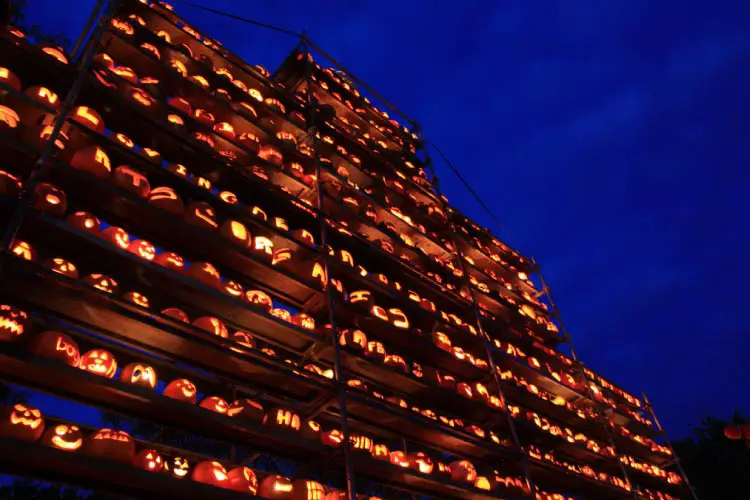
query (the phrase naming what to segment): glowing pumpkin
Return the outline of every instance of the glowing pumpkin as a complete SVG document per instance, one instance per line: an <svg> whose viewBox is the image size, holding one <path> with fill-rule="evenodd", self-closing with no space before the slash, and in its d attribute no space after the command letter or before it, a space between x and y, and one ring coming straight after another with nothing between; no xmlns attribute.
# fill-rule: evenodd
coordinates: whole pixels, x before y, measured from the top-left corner
<svg viewBox="0 0 750 500"><path fill-rule="evenodd" d="M59 424L48 429L42 438L41 443L45 445L65 451L77 451L83 446L83 435L79 427L75 425L63 424Z"/></svg>
<svg viewBox="0 0 750 500"><path fill-rule="evenodd" d="M197 482L223 488L227 487L229 483L226 469L218 462L214 461L204 461L197 464L192 470L191 479Z"/></svg>
<svg viewBox="0 0 750 500"><path fill-rule="evenodd" d="M90 351L89 351L82 356L79 364L79 368L94 374L108 378L113 378L117 369L117 363L113 354L108 351L101 349L95 349Z"/></svg>
<svg viewBox="0 0 750 500"><path fill-rule="evenodd" d="M132 464L135 454L136 447L134 441L130 435L124 431L104 428L94 432L84 441L83 450L86 453L98 457L116 461L127 464Z"/></svg>
<svg viewBox="0 0 750 500"><path fill-rule="evenodd" d="M0 411L0 436L6 436L30 442L35 442L41 437L44 431L44 419L40 410L25 404L18 403L10 406L3 407Z"/></svg>
<svg viewBox="0 0 750 500"><path fill-rule="evenodd" d="M58 331L48 330L36 336L32 342L30 348L31 352L39 356L59 361L71 367L78 367L80 360L80 352L77 343L69 336Z"/></svg>
<svg viewBox="0 0 750 500"><path fill-rule="evenodd" d="M153 367L140 363L130 363L124 367L120 375L120 380L125 383L142 387L153 390L156 386L158 382L158 378L156 372Z"/></svg>
<svg viewBox="0 0 750 500"><path fill-rule="evenodd" d="M160 454L154 449L143 449L134 457L134 465L138 468L152 472L161 472L164 464L164 460Z"/></svg>
<svg viewBox="0 0 750 500"><path fill-rule="evenodd" d="M170 382L165 388L163 392L163 395L172 399L193 404L195 404L197 399L197 388L190 380L182 378L184 379L177 379Z"/></svg>

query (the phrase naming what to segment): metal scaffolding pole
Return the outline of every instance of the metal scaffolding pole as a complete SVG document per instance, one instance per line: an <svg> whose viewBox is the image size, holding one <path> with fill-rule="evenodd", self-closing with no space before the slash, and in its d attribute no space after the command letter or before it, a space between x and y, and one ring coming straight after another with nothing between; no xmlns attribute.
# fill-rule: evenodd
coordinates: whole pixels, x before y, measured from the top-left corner
<svg viewBox="0 0 750 500"><path fill-rule="evenodd" d="M478 333L481 337L488 363L502 403L506 409L505 413L516 449L521 455L521 463L530 498L534 498L535 488L531 475L528 457L522 446L512 417L507 409L508 405L502 389L502 381L498 375L496 367L491 351L487 335L482 325L481 317L474 290L468 279L468 272L464 258L453 236L456 227L450 221L448 224L451 243L458 258L460 267L463 273L463 281L470 293L472 310L474 314ZM430 156L425 146L426 164L430 172L435 190L442 203L442 207L447 218L449 215L446 203L441 195L438 179L434 171Z"/></svg>
<svg viewBox="0 0 750 500"><path fill-rule="evenodd" d="M316 109L313 105L313 100L311 80L311 68L309 47L311 44L304 34L302 40L305 68L306 90L306 96L308 111L308 132L312 138L313 148L313 155L316 171L316 183L321 242L319 246L320 253L325 264L326 276L326 292L329 315L331 340L334 350L334 367L336 388L338 392L339 408L344 443L343 444L348 500L357 500L356 483L352 456L347 405L346 386L342 361L341 345L338 341L338 331L335 312L335 302L330 274L332 267L330 263L331 257L328 251L328 240L327 235L328 227L324 201L324 191L322 187L322 169L318 154L318 139L317 126L315 118Z"/></svg>

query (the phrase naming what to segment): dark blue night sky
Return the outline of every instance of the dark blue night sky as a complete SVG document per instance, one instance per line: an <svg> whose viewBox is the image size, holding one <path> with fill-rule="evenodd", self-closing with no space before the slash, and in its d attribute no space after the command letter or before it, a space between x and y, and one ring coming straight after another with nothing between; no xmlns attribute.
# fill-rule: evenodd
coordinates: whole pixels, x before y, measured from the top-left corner
<svg viewBox="0 0 750 500"><path fill-rule="evenodd" d="M726 417L735 406L750 410L750 322L748 313L750 274L750 3L730 0L709 2L625 0L555 1L376 1L318 2L210 0L211 7L306 33L319 45L423 126L426 136L440 146L503 223L499 231L444 164L437 163L437 173L450 200L478 222L494 228L508 243L539 260L582 360L636 395L645 390L672 436L681 436L708 411ZM177 10L197 26L252 62L274 69L297 42L291 38L175 4ZM52 32L79 30L94 1L30 0L29 20Z"/></svg>

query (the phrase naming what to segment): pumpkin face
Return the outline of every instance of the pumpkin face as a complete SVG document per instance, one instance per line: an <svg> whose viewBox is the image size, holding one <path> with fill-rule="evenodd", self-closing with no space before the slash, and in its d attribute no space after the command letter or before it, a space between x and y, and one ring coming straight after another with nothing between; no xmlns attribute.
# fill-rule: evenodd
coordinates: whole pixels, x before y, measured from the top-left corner
<svg viewBox="0 0 750 500"><path fill-rule="evenodd" d="M300 430L300 424L301 424L299 416L295 413L289 410L280 408L274 408L264 416L263 424L269 426L283 429L292 430L296 432Z"/></svg>
<svg viewBox="0 0 750 500"><path fill-rule="evenodd" d="M258 490L258 480L254 471L247 467L237 467L228 473L228 487L229 489L247 494L255 495Z"/></svg>
<svg viewBox="0 0 750 500"><path fill-rule="evenodd" d="M153 244L145 240L133 240L129 245L127 251L145 260L149 261L153 260L156 255L156 250Z"/></svg>
<svg viewBox="0 0 750 500"><path fill-rule="evenodd" d="M79 427L75 425L63 424L59 424L47 430L42 439L42 444L56 448L65 451L76 451L82 447L83 443L83 435Z"/></svg>
<svg viewBox="0 0 750 500"><path fill-rule="evenodd" d="M28 314L24 311L9 305L0 305L0 341L14 341L24 334L27 328Z"/></svg>
<svg viewBox="0 0 750 500"><path fill-rule="evenodd" d="M192 480L198 482L218 487L225 488L228 486L228 477L226 469L218 462L214 461L205 461L199 463L193 468L191 476Z"/></svg>
<svg viewBox="0 0 750 500"><path fill-rule="evenodd" d="M132 463L135 456L136 445L134 441L130 435L124 431L103 428L93 433L84 441L83 451L88 454L128 464Z"/></svg>
<svg viewBox="0 0 750 500"><path fill-rule="evenodd" d="M164 462L162 457L155 449L143 449L135 456L134 463L135 466L142 469L153 472L161 472Z"/></svg>
<svg viewBox="0 0 750 500"><path fill-rule="evenodd" d="M269 295L264 292L257 290L249 290L245 292L244 297L245 301L254 306L262 309L266 311L270 311L273 306L273 302Z"/></svg>
<svg viewBox="0 0 750 500"><path fill-rule="evenodd" d="M118 286L115 280L107 276L98 273L94 273L83 278L82 282L96 289L109 294L113 294L117 292Z"/></svg>
<svg viewBox="0 0 750 500"><path fill-rule="evenodd" d="M292 323L304 329L309 330L315 330L315 320L309 315L305 313L296 313L292 318Z"/></svg>
<svg viewBox="0 0 750 500"><path fill-rule="evenodd" d="M75 341L69 336L63 333L49 330L39 334L33 341L31 345L31 350L34 354L48 358L60 361L72 367L78 367L80 359L80 351Z"/></svg>
<svg viewBox="0 0 750 500"><path fill-rule="evenodd" d="M67 203L65 193L54 185L47 183L40 183L35 186L32 197L31 206L40 211L56 217L61 217L66 213Z"/></svg>
<svg viewBox="0 0 750 500"><path fill-rule="evenodd" d="M460 460L450 464L451 478L454 481L472 484L476 481L477 475L476 469L472 463L466 460Z"/></svg>
<svg viewBox="0 0 750 500"><path fill-rule="evenodd" d="M139 363L130 363L124 367L120 375L120 380L125 383L140 386L152 390L156 387L158 380L155 370L150 366Z"/></svg>
<svg viewBox="0 0 750 500"><path fill-rule="evenodd" d="M146 308L150 308L150 303L148 297L138 292L132 291L123 295L123 299L141 307Z"/></svg>
<svg viewBox="0 0 750 500"><path fill-rule="evenodd" d="M162 394L167 397L192 404L195 404L197 399L197 390L194 384L187 379L177 379L170 382L165 388Z"/></svg>
<svg viewBox="0 0 750 500"><path fill-rule="evenodd" d="M107 241L123 250L128 250L130 243L130 238L127 232L123 228L112 226L105 229L102 233L103 238Z"/></svg>
<svg viewBox="0 0 750 500"><path fill-rule="evenodd" d="M37 441L42 435L44 431L44 420L40 411L36 408L21 403L5 407L0 412L0 436L7 436L26 441L33 442Z"/></svg>
<svg viewBox="0 0 750 500"><path fill-rule="evenodd" d="M16 256L25 260L35 262L37 259L37 252L33 249L29 243L23 241L17 240L14 244L12 248L12 253Z"/></svg>
<svg viewBox="0 0 750 500"><path fill-rule="evenodd" d="M66 260L59 257L54 257L56 258L49 259L44 262L45 267L56 273L66 276L73 279L78 279L79 275L76 266L71 262Z"/></svg>
<svg viewBox="0 0 750 500"><path fill-rule="evenodd" d="M228 338L229 334L227 328L222 321L214 317L202 317L195 320L192 324L196 327L222 338Z"/></svg>
<svg viewBox="0 0 750 500"><path fill-rule="evenodd" d="M212 264L205 262L193 262L187 270L187 275L205 285L214 288L218 288L220 284L220 275L216 268Z"/></svg>
<svg viewBox="0 0 750 500"><path fill-rule="evenodd" d="M116 168L113 175L113 179L115 184L142 198L147 198L150 192L150 185L148 180L143 174L128 166L123 165Z"/></svg>
<svg viewBox="0 0 750 500"><path fill-rule="evenodd" d="M407 455L408 467L423 474L431 474L434 468L434 464L432 460L428 455L423 452L415 452Z"/></svg>
<svg viewBox="0 0 750 500"><path fill-rule="evenodd" d="M229 407L226 414L231 417L249 420L251 421L260 422L263 420L264 414L263 406L259 403L250 399L240 399L233 402Z"/></svg>
<svg viewBox="0 0 750 500"><path fill-rule="evenodd" d="M185 477L189 474L190 470L190 465L187 459L178 456L171 459L164 460L164 471L169 474L176 478L181 479Z"/></svg>
<svg viewBox="0 0 750 500"><path fill-rule="evenodd" d="M205 398L200 402L199 406L201 407L220 414L227 414L229 407L228 403L222 398L217 396L210 396Z"/></svg>
<svg viewBox="0 0 750 500"><path fill-rule="evenodd" d="M155 257L154 262L161 266L172 270L178 272L182 273L185 269L184 265L184 261L182 257L172 252L163 252Z"/></svg>
<svg viewBox="0 0 750 500"><path fill-rule="evenodd" d="M94 349L84 354L81 358L79 368L85 371L109 378L113 378L117 369L117 363L113 354L105 350L99 349Z"/></svg>
<svg viewBox="0 0 750 500"><path fill-rule="evenodd" d="M285 477L277 475L269 475L260 482L258 493L259 496L276 500L292 500L292 496L294 487L291 481Z"/></svg>

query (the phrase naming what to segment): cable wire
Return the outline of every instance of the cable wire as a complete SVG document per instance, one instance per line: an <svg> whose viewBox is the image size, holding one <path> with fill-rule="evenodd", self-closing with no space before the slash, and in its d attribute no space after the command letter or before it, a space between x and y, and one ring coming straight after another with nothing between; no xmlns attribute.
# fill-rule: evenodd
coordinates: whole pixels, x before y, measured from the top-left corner
<svg viewBox="0 0 750 500"><path fill-rule="evenodd" d="M172 0L176 3L181 4L218 15L249 24L261 27L296 37L302 37L303 35L299 33L279 27L259 22L220 10L207 7L184 0Z"/></svg>

